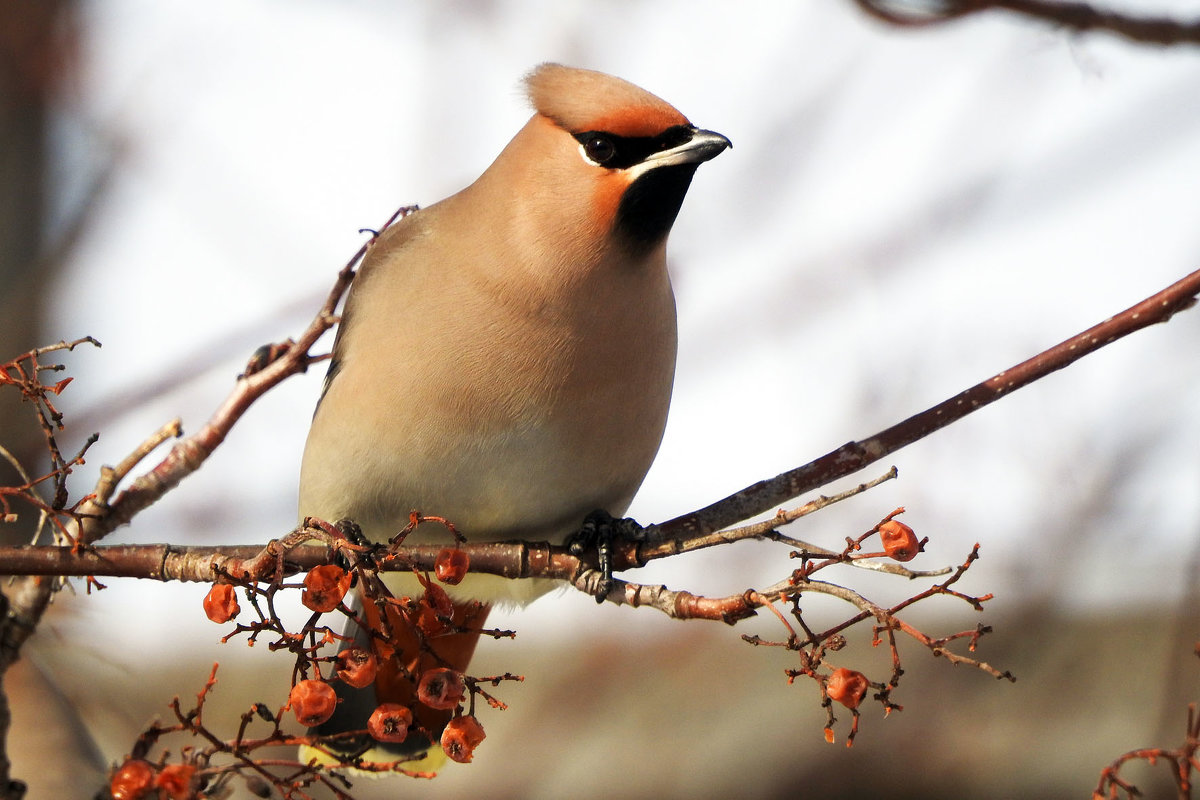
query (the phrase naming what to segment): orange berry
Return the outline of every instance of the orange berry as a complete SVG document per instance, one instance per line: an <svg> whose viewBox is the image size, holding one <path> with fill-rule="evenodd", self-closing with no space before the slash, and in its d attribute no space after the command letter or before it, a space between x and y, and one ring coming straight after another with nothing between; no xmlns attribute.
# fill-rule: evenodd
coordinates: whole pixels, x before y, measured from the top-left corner
<svg viewBox="0 0 1200 800"><path fill-rule="evenodd" d="M485 739L485 733L481 725L474 716L456 716L448 722L442 734L440 743L445 754L451 759L460 763L469 763L472 759L474 749Z"/></svg>
<svg viewBox="0 0 1200 800"><path fill-rule="evenodd" d="M305 588L301 596L301 603L311 610L320 613L330 612L338 607L350 586L352 575L337 565L323 565L313 568L306 576L304 582Z"/></svg>
<svg viewBox="0 0 1200 800"><path fill-rule="evenodd" d="M460 583L469 569L470 560L467 553L457 548L444 548L438 555L435 561L434 569L437 579L443 583L450 585L456 585Z"/></svg>
<svg viewBox="0 0 1200 800"><path fill-rule="evenodd" d="M377 672L377 660L374 654L360 647L351 647L337 654L336 665L336 671L337 677L350 686L356 688L363 688L374 682Z"/></svg>
<svg viewBox="0 0 1200 800"><path fill-rule="evenodd" d="M418 700L426 706L436 709L449 709L456 708L463 699L465 692L465 685L461 674L453 669L440 667L427 670L421 677L417 691Z"/></svg>
<svg viewBox="0 0 1200 800"><path fill-rule="evenodd" d="M454 609L453 604L446 592L439 586L430 582L426 584L426 591L419 602L416 625L426 636L435 636L445 631L447 626L446 622L453 618Z"/></svg>
<svg viewBox="0 0 1200 800"><path fill-rule="evenodd" d="M448 595L442 588L431 583L426 586L426 591L423 600L437 616L443 619L451 619L454 613L453 604Z"/></svg>
<svg viewBox="0 0 1200 800"><path fill-rule="evenodd" d="M428 606L423 604L418 607L416 626L421 632L427 636L435 636L444 632L447 628L446 624L441 620L437 616Z"/></svg>
<svg viewBox="0 0 1200 800"><path fill-rule="evenodd" d="M913 559L920 551L920 544L914 532L909 526L895 520L888 520L879 526L879 533L885 552L896 561L906 562Z"/></svg>
<svg viewBox="0 0 1200 800"><path fill-rule="evenodd" d="M403 705L392 703L386 703L378 706L373 712L368 720L367 729L371 736L377 741L399 743L405 740L413 718L411 710Z"/></svg>
<svg viewBox="0 0 1200 800"><path fill-rule="evenodd" d="M237 600L234 586L229 584L214 584L203 601L203 607L208 618L215 623L222 624L236 617L241 612Z"/></svg>
<svg viewBox="0 0 1200 800"><path fill-rule="evenodd" d="M155 770L148 762L140 759L129 759L122 764L111 777L109 790L113 800L138 800L142 798L148 798L153 786Z"/></svg>
<svg viewBox="0 0 1200 800"><path fill-rule="evenodd" d="M829 697L850 709L858 708L869 687L869 683L865 675L860 672L843 668L837 668L827 680L826 692Z"/></svg>
<svg viewBox="0 0 1200 800"><path fill-rule="evenodd" d="M193 764L174 764L163 767L154 784L172 800L186 800L192 796L193 780L196 768Z"/></svg>
<svg viewBox="0 0 1200 800"><path fill-rule="evenodd" d="M310 727L322 724L332 716L337 704L337 697L335 691L329 684L319 680L308 679L301 681L294 686L289 697L289 705L300 723Z"/></svg>

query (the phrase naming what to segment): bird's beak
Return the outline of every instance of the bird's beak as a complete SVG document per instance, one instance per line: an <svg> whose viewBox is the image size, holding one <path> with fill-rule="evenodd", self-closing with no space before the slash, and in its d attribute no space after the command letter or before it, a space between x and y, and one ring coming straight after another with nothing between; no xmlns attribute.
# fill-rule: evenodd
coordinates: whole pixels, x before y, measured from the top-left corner
<svg viewBox="0 0 1200 800"><path fill-rule="evenodd" d="M732 148L732 144L728 138L714 131L692 128L690 139L681 144L655 153L646 158L643 163L648 167L654 167L689 164L697 164L710 160L728 148Z"/></svg>

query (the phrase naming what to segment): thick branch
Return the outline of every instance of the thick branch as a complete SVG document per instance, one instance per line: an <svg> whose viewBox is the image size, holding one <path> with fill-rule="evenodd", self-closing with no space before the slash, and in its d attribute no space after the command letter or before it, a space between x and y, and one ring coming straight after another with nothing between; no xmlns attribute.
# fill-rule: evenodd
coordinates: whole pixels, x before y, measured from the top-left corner
<svg viewBox="0 0 1200 800"><path fill-rule="evenodd" d="M264 546L248 545L178 547L165 544L74 547L28 546L0 547L0 574L57 576L134 577L165 581L213 582L229 579L269 583L333 561L336 549L368 560L372 567L381 571L432 570L445 545L379 544L373 548L348 542L334 526L311 518L292 532ZM807 556L823 556L856 567L881 571L911 579L946 574L951 570L915 571L903 565L865 558L841 559L838 552L785 536L772 529L896 477L895 468L879 478L833 496L824 496L789 511L782 510L768 522L648 548L638 540L618 540L611 543L612 567L619 571L645 566L649 561L699 549L749 539L764 539L786 545ZM469 557L472 571L512 578L546 578L567 581L594 596L598 585L597 565L588 557L573 556L570 546L554 546L544 542L471 542L458 535L454 545ZM651 603L618 590L607 595L614 602L665 608L661 599ZM711 618L726 618L728 614L715 612Z"/></svg>

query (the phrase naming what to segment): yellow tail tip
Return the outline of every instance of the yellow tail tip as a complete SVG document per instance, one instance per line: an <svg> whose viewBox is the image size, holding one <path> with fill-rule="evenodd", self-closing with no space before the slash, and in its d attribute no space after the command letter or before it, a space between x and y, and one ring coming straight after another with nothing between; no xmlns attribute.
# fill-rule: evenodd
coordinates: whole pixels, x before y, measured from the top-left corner
<svg viewBox="0 0 1200 800"><path fill-rule="evenodd" d="M433 778L446 763L448 759L440 746L432 746L421 754L416 754L401 761L396 760L396 754L379 747L372 748L363 753L359 760L380 768L376 769L365 769L344 763L325 750L307 745L302 745L299 749L299 760L305 764L316 763L328 770L337 770L353 776L377 779L397 773L418 777Z"/></svg>

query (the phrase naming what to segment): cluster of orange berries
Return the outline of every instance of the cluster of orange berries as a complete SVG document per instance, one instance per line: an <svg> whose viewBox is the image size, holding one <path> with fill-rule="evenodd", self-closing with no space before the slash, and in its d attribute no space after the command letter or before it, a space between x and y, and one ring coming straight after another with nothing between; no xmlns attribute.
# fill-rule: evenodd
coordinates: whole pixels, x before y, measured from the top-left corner
<svg viewBox="0 0 1200 800"><path fill-rule="evenodd" d="M824 682L825 695L831 700L839 703L857 714L857 709L865 698L870 686L869 680L862 672L845 668L836 668ZM904 562L911 561L922 549L924 542L920 541L911 527L894 519L888 518L877 527L883 549L883 554L897 561ZM833 728L826 727L825 731L826 741L833 742ZM853 733L847 743L851 744L853 740Z"/></svg>
<svg viewBox="0 0 1200 800"><path fill-rule="evenodd" d="M289 706L300 723L310 727L322 724L333 715L337 702L336 693L329 683L315 678L297 682L290 693ZM433 709L446 710L457 708L465 699L466 685L462 674L453 669L438 667L425 671L418 682L417 698L420 703ZM440 743L447 756L456 761L464 763L471 761L475 747L486 737L476 717L459 715L450 720L443 732ZM409 707L393 703L385 703L378 706L371 715L367 724L368 733L379 742L399 743L405 741L414 718ZM374 681L377 666L375 655L353 646L338 655L337 676L351 686L361 688Z"/></svg>
<svg viewBox="0 0 1200 800"><path fill-rule="evenodd" d="M158 769L142 759L130 759L113 775L111 790L114 800L134 800L150 796L153 789L164 789L168 798L185 797L195 767L174 765ZM351 585L353 575L338 565L321 565L307 572L300 602L316 613L327 613L339 608ZM334 688L323 679L300 680L290 691L288 706L301 724L312 728L330 719L338 702ZM427 670L418 680L417 700L430 708L445 710L457 708L466 697L467 687L462 673L441 667ZM459 715L448 721L439 744L450 759L469 763L477 746L485 737L483 727L473 715ZM410 707L387 702L377 707L368 720L368 733L379 742L404 742L414 719ZM334 667L337 678L354 688L363 688L374 682L378 668L376 654L355 645L338 653ZM435 584L422 580L427 590L416 623L427 633L435 633L445 628L442 620L452 614L452 604L444 590ZM241 613L234 584L214 584L202 602L209 620L222 625ZM469 556L459 548L446 548L439 553L433 571L440 583L458 585L469 570Z"/></svg>
<svg viewBox="0 0 1200 800"><path fill-rule="evenodd" d="M897 561L906 562L912 560L921 550L922 544L911 527L893 519L888 519L879 525L877 529L886 555ZM826 681L826 693L829 698L840 703L848 709L854 710L861 704L870 686L869 681L863 673L845 668L837 668Z"/></svg>
<svg viewBox="0 0 1200 800"><path fill-rule="evenodd" d="M323 565L313 569L306 576L301 601L310 610L322 613L337 609L350 587L351 575L337 565ZM319 726L331 717L338 702L334 688L323 679L306 679L297 683L289 695L289 706L300 723L309 727ZM448 710L457 708L465 699L466 685L462 674L452 669L440 667L427 670L418 678L417 701L433 709ZM440 743L447 756L458 762L470 762L475 748L484 738L483 728L475 717L459 715L451 719L444 729ZM413 720L411 708L395 703L384 703L377 707L368 720L368 732L376 741L398 743L406 739ZM338 678L354 688L362 688L374 682L378 667L376 655L356 645L338 653L335 670ZM422 580L427 591L416 622L427 634L438 632L445 627L441 620L453 614L451 600L439 586ZM459 584L469 570L469 556L459 548L444 548L436 558L434 572L439 581L451 585ZM221 604L218 617L223 616L227 606Z"/></svg>

